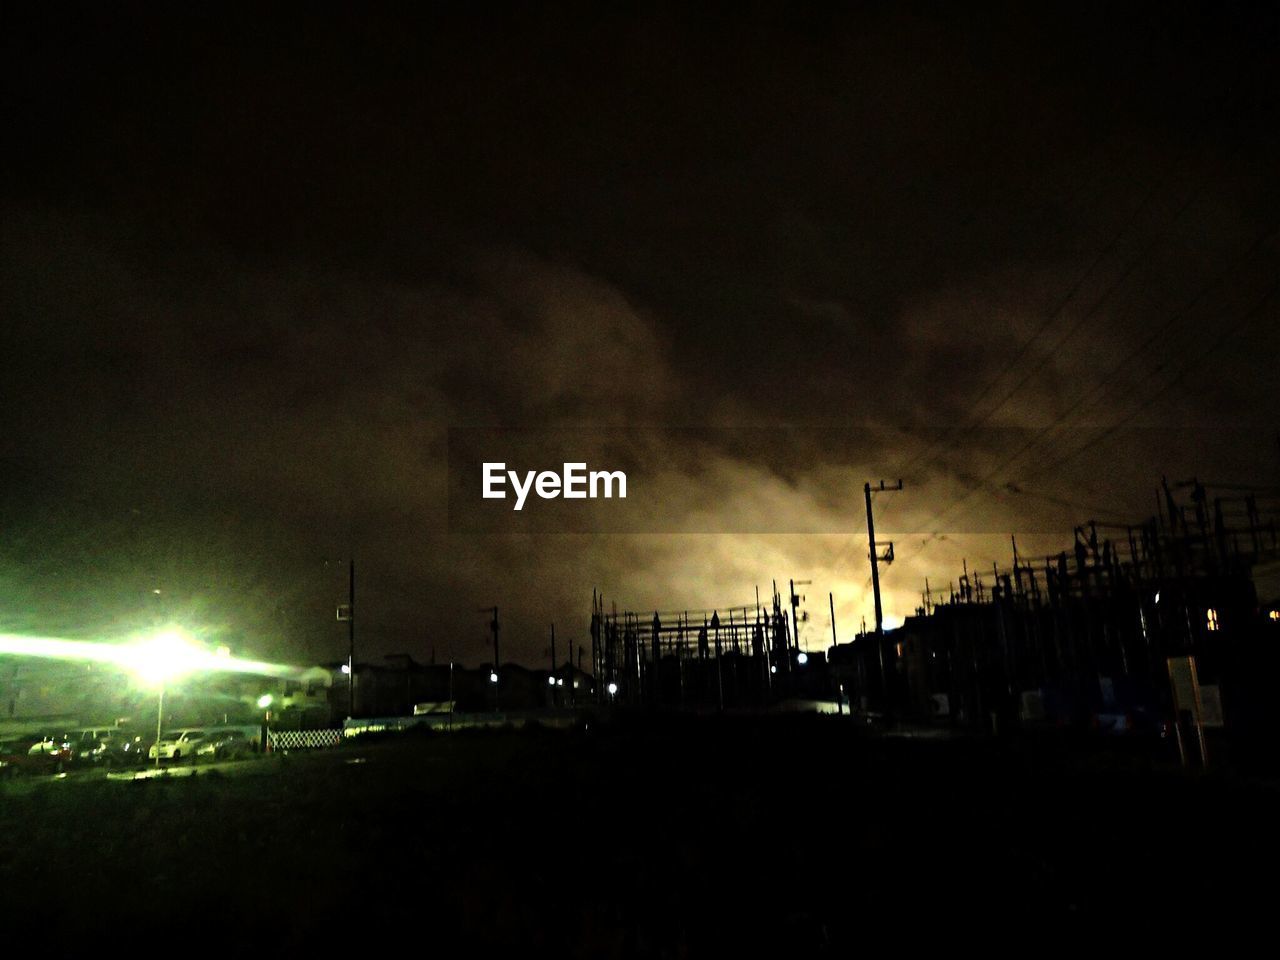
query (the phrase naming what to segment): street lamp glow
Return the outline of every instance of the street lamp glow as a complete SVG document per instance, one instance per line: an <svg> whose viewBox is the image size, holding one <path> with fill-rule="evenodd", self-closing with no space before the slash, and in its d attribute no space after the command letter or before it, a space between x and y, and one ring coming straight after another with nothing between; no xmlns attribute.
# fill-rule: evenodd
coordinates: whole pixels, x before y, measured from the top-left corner
<svg viewBox="0 0 1280 960"><path fill-rule="evenodd" d="M618 685L614 682L610 682L607 687L607 690L610 696L616 695L618 691Z"/></svg>
<svg viewBox="0 0 1280 960"><path fill-rule="evenodd" d="M808 657L806 652L800 652L797 657L798 664L802 666L808 664Z"/></svg>
<svg viewBox="0 0 1280 960"><path fill-rule="evenodd" d="M489 676L490 682L494 684L498 683L498 674L492 670Z"/></svg>
<svg viewBox="0 0 1280 960"><path fill-rule="evenodd" d="M196 671L208 660L208 654L195 643L186 632L178 628L170 628L126 650L126 662L134 673L142 682L158 691L155 751L156 769L160 767L164 703L166 685L185 675Z"/></svg>
<svg viewBox="0 0 1280 960"><path fill-rule="evenodd" d="M264 694L257 699L257 706L261 709L268 709L274 701L272 694Z"/></svg>
<svg viewBox="0 0 1280 960"><path fill-rule="evenodd" d="M348 663L343 663L340 668L341 673L344 675L349 675L351 672L351 665Z"/></svg>
<svg viewBox="0 0 1280 960"><path fill-rule="evenodd" d="M554 676L548 676L548 685L552 686L556 686L556 680Z"/></svg>
<svg viewBox="0 0 1280 960"><path fill-rule="evenodd" d="M173 628L155 635L129 649L128 663L131 670L140 680L149 686L158 688L197 670L207 662L208 656L190 637L186 632L178 628Z"/></svg>
<svg viewBox="0 0 1280 960"><path fill-rule="evenodd" d="M157 634L135 636L127 642L101 642L0 633L0 656L8 655L46 659L108 664L124 670L150 685L158 687L168 680L199 672L255 675L297 680L304 671L296 666L240 658L202 647L183 629L174 627Z"/></svg>

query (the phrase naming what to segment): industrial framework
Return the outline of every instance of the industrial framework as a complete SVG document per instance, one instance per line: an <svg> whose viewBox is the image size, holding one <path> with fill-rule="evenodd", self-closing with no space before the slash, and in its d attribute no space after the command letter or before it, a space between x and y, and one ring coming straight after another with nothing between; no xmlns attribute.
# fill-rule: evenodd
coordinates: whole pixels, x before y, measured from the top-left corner
<svg viewBox="0 0 1280 960"><path fill-rule="evenodd" d="M654 611L651 615L617 611L616 606L606 613L604 597L593 593L590 633L592 660L598 698L611 703L685 709L755 707L806 688L802 675L811 655L801 649L796 626L807 618L799 605L805 600L795 589L808 581L791 581L787 609L775 583L770 605L723 606L704 610Z"/></svg>
<svg viewBox="0 0 1280 960"><path fill-rule="evenodd" d="M896 631L859 634L852 643L836 646L830 657L833 678L857 694L856 708L865 712L983 726L1041 722L1133 729L1175 718L1186 706L1173 701L1172 664L1194 659L1200 691L1195 705L1213 724L1257 731L1270 722L1268 688L1280 665L1280 612L1258 597L1253 575L1280 562L1276 523L1262 520L1258 504L1265 492L1221 485L1224 495L1211 497L1207 485L1194 481L1161 485L1157 514L1141 524L1120 525L1089 522L1075 528L1072 548L1035 564L1020 556L1014 539L1012 564L1005 570L993 565L988 575L963 564L961 575L937 595L926 580L918 610Z"/></svg>
<svg viewBox="0 0 1280 960"><path fill-rule="evenodd" d="M595 701L619 706L698 711L767 708L789 699L825 701L832 711L998 729L1021 725L1087 726L1130 731L1176 722L1186 706L1176 701L1173 664L1194 663L1198 717L1248 735L1274 726L1269 690L1280 671L1280 608L1258 599L1254 572L1280 563L1276 523L1261 518L1267 491L1208 484L1193 481L1161 485L1157 515L1129 526L1090 521L1077 527L1070 549L1032 562L1011 537L1012 563L981 572L964 561L959 577L937 592L926 579L917 611L895 630L864 627L850 643L838 643L833 624L830 650L804 649L795 629L806 621L797 589L808 581L792 581L785 596L775 584L770 601L692 610L623 611L593 594L590 632ZM867 555L873 565L892 559L878 544Z"/></svg>

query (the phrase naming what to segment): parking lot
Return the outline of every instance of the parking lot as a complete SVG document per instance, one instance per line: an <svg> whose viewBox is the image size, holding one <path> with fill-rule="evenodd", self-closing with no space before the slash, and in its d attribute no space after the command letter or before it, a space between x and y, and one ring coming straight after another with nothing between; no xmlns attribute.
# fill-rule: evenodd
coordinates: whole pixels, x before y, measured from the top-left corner
<svg viewBox="0 0 1280 960"><path fill-rule="evenodd" d="M83 775L91 772L130 771L152 766L214 762L249 758L261 751L261 731L255 726L224 725L180 728L164 731L158 739L128 726L103 726L64 730L54 733L12 733L0 737L0 779L23 779L52 775Z"/></svg>
<svg viewBox="0 0 1280 960"><path fill-rule="evenodd" d="M691 722L648 729L485 731L360 741L329 750L170 770L171 776L124 781L96 773L5 784L0 819L0 881L11 913L56 928L63 942L95 941L105 927L198 935L206 945L231 936L294 954L320 948L380 949L407 936L421 948L543 949L571 956L803 954L843 951L871 936L959 924L1064 930L1127 923L1167 910L1187 876L1213 879L1196 896L1240 923L1262 916L1264 890L1232 866L1245 858L1269 863L1280 845L1271 824L1278 792L1275 782L1224 775L1194 776L1131 757L1061 746L865 737L833 718L774 718L768 722Z"/></svg>
<svg viewBox="0 0 1280 960"><path fill-rule="evenodd" d="M73 767L61 772L21 776L0 783L0 796L11 797L38 793L44 784L66 783L77 784L99 781L129 781L162 778L179 778L212 774L219 776L244 776L266 774L277 769L280 758L268 755L225 761L164 761L160 765L148 764L129 768Z"/></svg>

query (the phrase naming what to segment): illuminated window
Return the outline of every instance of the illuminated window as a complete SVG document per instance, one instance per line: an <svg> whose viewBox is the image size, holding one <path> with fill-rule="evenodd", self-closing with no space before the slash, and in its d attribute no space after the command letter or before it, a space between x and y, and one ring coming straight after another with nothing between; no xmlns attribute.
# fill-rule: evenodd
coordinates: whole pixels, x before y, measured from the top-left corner
<svg viewBox="0 0 1280 960"><path fill-rule="evenodd" d="M1276 609L1269 612L1269 619L1272 621L1280 621L1280 609Z"/></svg>
<svg viewBox="0 0 1280 960"><path fill-rule="evenodd" d="M1206 621L1207 629L1211 631L1217 631L1219 628L1219 620L1217 610L1211 608L1206 611Z"/></svg>

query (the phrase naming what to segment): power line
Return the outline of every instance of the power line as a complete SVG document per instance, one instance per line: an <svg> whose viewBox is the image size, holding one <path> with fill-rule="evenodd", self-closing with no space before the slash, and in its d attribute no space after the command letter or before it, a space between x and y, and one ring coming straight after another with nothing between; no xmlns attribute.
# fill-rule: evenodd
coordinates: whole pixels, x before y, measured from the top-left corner
<svg viewBox="0 0 1280 960"><path fill-rule="evenodd" d="M1276 229L1270 228L1260 235L1240 256L1236 258L1215 278L1206 285L1179 310L1174 313L1135 348L1109 369L1093 390L1082 393L1071 406L1060 415L1059 422L1071 415L1092 397L1091 407L1101 403L1107 392L1107 387L1112 383L1123 369L1145 352L1148 347L1173 326L1190 315L1194 308L1212 292L1222 285L1236 268L1247 260L1268 241L1276 236ZM1176 355L1162 362L1145 378L1130 384L1129 389L1119 396L1126 396L1152 375L1157 374L1171 361L1175 359ZM1061 425L1056 421L1037 434L1037 439L1044 437L1049 431Z"/></svg>
<svg viewBox="0 0 1280 960"><path fill-rule="evenodd" d="M1097 405L1105 395L1107 387L1125 367L1139 356L1167 330L1190 314L1194 308L1212 292L1222 285L1236 268L1251 257L1263 245L1276 234L1273 227L1259 236L1241 255L1237 257L1215 278L1203 287L1178 311L1156 329L1140 344L1107 372L1094 390L1082 392L1076 401L1049 424L1042 428L1022 450L1025 451L1065 424L1066 420L1092 397L1091 406ZM1152 373L1157 375L1169 361L1165 360ZM1043 470L1022 479L1030 479L1041 474ZM1143 381L1132 384L1129 392Z"/></svg>
<svg viewBox="0 0 1280 960"><path fill-rule="evenodd" d="M1098 437L1069 454L1035 471L1023 479L1032 479L1062 464L1113 433L1178 383L1197 364L1193 361L1168 383L1139 407ZM969 492L954 502L945 510L930 519L929 524L943 520L982 489L997 475L1039 441L1037 436L1020 448L977 482ZM1251 322L1275 293L1280 284L1273 284L1263 298L1236 323L1229 328L1202 354L1202 358L1207 356L1223 345L1228 339Z"/></svg>
<svg viewBox="0 0 1280 960"><path fill-rule="evenodd" d="M1239 256L1233 259L1220 275L1206 285L1177 313L1163 324L1119 364L1112 368L1098 386L1105 386L1124 366L1138 355L1166 329L1188 314L1190 310L1227 278L1238 265L1248 259L1275 234L1274 226L1263 233ZM1091 395L1091 391L1085 391L1067 410L1060 414L996 467L993 472L980 480L964 495L943 512L935 515L929 522L942 519L984 487L994 475L1015 461L1063 424ZM1093 310L1114 292L1136 265L1136 259L1095 305ZM1203 186L1178 210L1175 220L1182 215L1201 191ZM1055 348L1065 342L1087 317L1082 319L1057 342ZM1154 242L1143 251L1145 256L1156 246ZM1038 368L1034 368L1020 383L1025 383ZM1043 469L1023 479L1031 479L1042 474Z"/></svg>
<svg viewBox="0 0 1280 960"><path fill-rule="evenodd" d="M1266 293L1238 322L1227 329L1206 349L1188 363L1168 382L1127 415L1084 444L1069 453L1034 471L1025 479L1031 479L1058 467L1111 436L1176 386L1195 368L1202 365L1209 356L1224 345L1230 338L1250 325L1280 288L1280 283L1273 283Z"/></svg>
<svg viewBox="0 0 1280 960"><path fill-rule="evenodd" d="M983 389L973 405L980 403L990 392L1022 359L1030 348L1049 327L1074 296L1075 292L1109 250L1117 246L1120 239L1157 191L1154 187L1138 206L1130 218L1078 279L1056 309L1021 347L1018 352ZM951 444L969 434L1004 406L1053 356L1058 348L1070 339L1123 282L1138 264L1160 242L1155 239L1094 305L1087 314L1083 316L1054 345L1028 373L993 407L989 409L977 420L962 428ZM957 432L953 427L910 460L898 472L905 475ZM1211 178L1207 177L1175 214L1172 222L1176 223L1190 206L1207 188ZM1237 106L1243 106L1243 97L1236 100ZM1230 101L1229 94L1222 98ZM1215 104L1214 110L1222 109Z"/></svg>
<svg viewBox="0 0 1280 960"><path fill-rule="evenodd" d="M1110 239L1076 278L1036 330L1023 343L1014 357L1003 366L995 377L988 381L971 404L974 408L983 401L1003 378L1017 366L1035 343L1059 317L1098 266L1115 250L1123 237L1159 191L1159 187L1152 187ZM936 449L954 436L959 428L953 427L912 458L898 472L904 475L924 460ZM992 410L983 417L990 416Z"/></svg>
<svg viewBox="0 0 1280 960"><path fill-rule="evenodd" d="M1100 308L1115 292L1121 288L1141 262L1146 259L1159 244L1162 238L1158 237L1152 239L1107 288L1088 310L1079 317L1054 343L1043 355L1002 398L997 404L963 430L955 441L963 439L984 423L996 412L1003 408L1013 396L1053 359L1059 349L1081 329L1085 323L1092 319ZM1208 187L1207 179L1198 189L1191 194L1175 213L1172 223L1176 223Z"/></svg>
<svg viewBox="0 0 1280 960"><path fill-rule="evenodd" d="M1104 520L1121 519L1110 516L1111 508L1101 507L1095 504L1088 504L1026 488L1011 482L1005 485L1004 489L1017 496L1026 496L1050 502L1084 514L1090 515L1094 518Z"/></svg>

